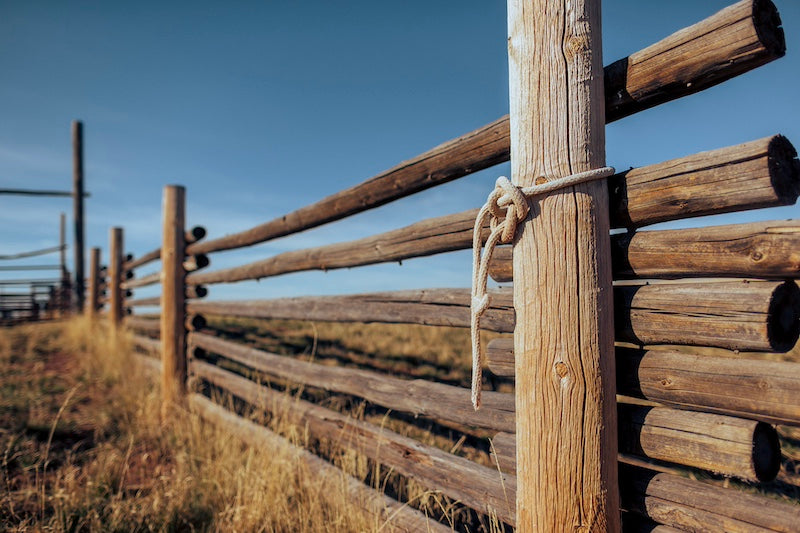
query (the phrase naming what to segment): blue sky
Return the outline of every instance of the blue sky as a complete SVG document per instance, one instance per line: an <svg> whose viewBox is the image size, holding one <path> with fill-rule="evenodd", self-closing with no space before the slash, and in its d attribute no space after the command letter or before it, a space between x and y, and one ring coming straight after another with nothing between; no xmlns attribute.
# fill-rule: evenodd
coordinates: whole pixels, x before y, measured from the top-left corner
<svg viewBox="0 0 800 533"><path fill-rule="evenodd" d="M212 237L245 229L354 184L438 144L490 122L508 112L505 2L483 0L439 2L88 2L0 1L0 187L68 188L71 181L69 121L80 118L85 124L87 199L87 245L107 248L109 226L124 226L127 250L140 255L159 245L161 186L173 182L187 186L189 224L204 224ZM618 168L641 165L781 133L800 147L800 2L776 0L787 36L787 54L784 58L707 91L616 122L607 128L607 161ZM288 250L356 238L400 227L421 219L477 207L508 165L502 165L335 224L240 251L212 255L212 268L232 266ZM468 286L469 254L459 253L344 271L300 273L254 282L211 287L213 298L269 297L444 286ZM623 57L713 13L733 2L716 0L655 2L604 0L604 64ZM71 212L69 200L0 196L0 254L56 244L59 211ZM713 218L714 223L798 217L796 206ZM710 222L696 220L680 223L686 226Z"/></svg>

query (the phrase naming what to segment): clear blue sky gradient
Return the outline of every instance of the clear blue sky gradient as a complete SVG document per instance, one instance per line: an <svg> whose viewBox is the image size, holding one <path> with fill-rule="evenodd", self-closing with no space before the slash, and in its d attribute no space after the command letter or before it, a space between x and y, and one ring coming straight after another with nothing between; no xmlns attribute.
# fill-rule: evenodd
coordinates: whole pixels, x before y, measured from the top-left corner
<svg viewBox="0 0 800 533"><path fill-rule="evenodd" d="M438 144L490 122L508 112L505 2L483 0L439 2L120 2L0 1L0 187L69 188L71 179L69 124L75 118L85 123L87 199L87 246L107 247L109 226L124 226L127 250L139 255L159 245L161 186L174 182L188 187L188 223L205 225L212 237L242 230L346 188ZM787 57L707 91L616 122L607 128L607 160L618 168L642 165L781 133L800 147L800 2L776 0L787 36ZM481 205L496 177L509 171L504 164L335 224L240 251L212 255L212 269L234 265L293 249L356 238ZM300 273L254 282L211 287L215 298L266 298L289 295L342 293L404 288L469 285L469 254L459 253L344 271ZM604 64L609 64L725 7L731 0L648 2L629 0L604 0ZM11 253L56 244L59 211L71 212L70 200L0 196L0 253ZM798 217L796 206L686 221L681 226Z"/></svg>

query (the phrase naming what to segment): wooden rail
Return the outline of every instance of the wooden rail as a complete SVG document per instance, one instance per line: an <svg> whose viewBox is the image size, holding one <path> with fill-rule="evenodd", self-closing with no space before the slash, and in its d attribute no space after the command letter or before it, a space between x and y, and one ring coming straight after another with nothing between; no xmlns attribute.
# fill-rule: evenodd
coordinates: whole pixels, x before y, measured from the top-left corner
<svg viewBox="0 0 800 533"><path fill-rule="evenodd" d="M642 110L700 91L783 56L785 52L785 39L774 7L770 1L751 2L744 0L635 54L612 63L605 70L606 120L612 121ZM509 160L510 148L509 117L505 116L487 125L439 146L359 184L291 213L245 231L192 245L187 248L187 254L207 253L244 247L305 230L383 205L389 202Z"/></svg>
<svg viewBox="0 0 800 533"><path fill-rule="evenodd" d="M609 192L611 196L612 226L617 227L667 221L725 211L735 211L793 204L800 192L800 165L796 164L796 151L783 136L773 136L740 145L703 153L617 174L609 180ZM403 260L472 247L472 231L477 210L470 211L425 220L400 229L358 240L285 253L245 265L211 272L190 274L186 283L197 284L227 283L307 270L328 270ZM615 236L612 254L615 270L624 276L626 265L636 264L637 275L659 277L667 275L676 277L725 275L756 276L769 271L770 265L781 265L781 269L800 268L795 254L797 235L772 236L783 244L783 257L780 248L774 250L775 258L764 260L756 255L741 257L748 249L736 243L720 243L718 249L701 248L716 235L710 234L707 241L701 240L705 230L687 230L669 242L671 233L638 232L634 245L625 247L625 236ZM696 247L667 262L657 255L659 242L674 244L687 236L698 241ZM500 254L492 272L505 281L508 277L508 257ZM716 236L725 238L724 232L735 233L728 238L736 239L736 226L724 226ZM721 253L709 262L709 254L718 251L739 251L731 257ZM658 265L663 269L673 267L671 272L659 274ZM692 262L704 249L707 255ZM645 255L651 248L655 248L653 256ZM663 246L659 249L665 254L671 251Z"/></svg>

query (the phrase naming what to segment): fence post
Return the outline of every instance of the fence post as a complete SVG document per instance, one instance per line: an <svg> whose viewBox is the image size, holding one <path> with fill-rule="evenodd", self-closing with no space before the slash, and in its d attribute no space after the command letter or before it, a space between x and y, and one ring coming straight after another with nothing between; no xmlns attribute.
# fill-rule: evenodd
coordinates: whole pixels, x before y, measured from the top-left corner
<svg viewBox="0 0 800 533"><path fill-rule="evenodd" d="M162 414L166 414L172 404L180 402L186 393L187 363L186 356L185 295L185 271L183 265L185 254L185 188L181 186L171 185L164 188L162 209L163 215L161 258L162 265L161 276L161 320L160 325L162 349Z"/></svg>
<svg viewBox="0 0 800 533"><path fill-rule="evenodd" d="M83 153L83 126L81 121L72 121L73 172L73 199L74 235L75 281L76 311L82 314L85 299L84 288L84 267L85 263L84 250L84 239L85 235L84 224L84 176Z"/></svg>
<svg viewBox="0 0 800 533"><path fill-rule="evenodd" d="M119 227L113 227L110 233L110 253L108 269L109 291L109 314L112 331L112 335L116 335L116 330L120 327L122 318L122 291L121 287L122 277L123 229Z"/></svg>
<svg viewBox="0 0 800 533"><path fill-rule="evenodd" d="M100 248L96 247L92 247L90 255L90 262L89 279L88 296L86 304L87 308L86 311L88 316L91 320L95 320L99 304L99 278L100 256Z"/></svg>
<svg viewBox="0 0 800 533"><path fill-rule="evenodd" d="M529 218L518 228L513 255L514 280L517 465L517 532L619 531L619 511L612 296L607 188L603 181L594 181L532 199ZM600 0L508 0L511 158L513 182L519 186L528 186L605 165L603 70L601 52Z"/></svg>

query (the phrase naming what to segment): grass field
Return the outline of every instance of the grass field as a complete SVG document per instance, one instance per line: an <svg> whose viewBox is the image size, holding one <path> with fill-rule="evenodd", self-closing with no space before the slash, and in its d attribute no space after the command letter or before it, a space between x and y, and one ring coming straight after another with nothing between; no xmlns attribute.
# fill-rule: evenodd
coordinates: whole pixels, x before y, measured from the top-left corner
<svg viewBox="0 0 800 533"><path fill-rule="evenodd" d="M162 425L157 387L135 364L127 338L114 347L101 327L79 320L0 329L0 486L0 531L386 531L388 527L349 502L346 494L320 490L318 479L285 450L256 450L245 447L186 412L168 425ZM211 319L219 335L285 355L324 364L355 366L406 378L432 378L455 385L468 386L470 375L468 336L464 330L418 326L350 325L285 321ZM265 424L297 444L308 447L366 483L413 505L459 531L503 531L497 520L476 513L329 442L312 441L303 429L287 425L281 416L267 417L239 405L241 413ZM289 383L271 382L271 386L380 425L493 468L487 433L394 413L352 398ZM784 464L780 480L758 489L784 501L800 503L800 431L782 427ZM751 490L757 489L682 468L678 473ZM488 388L510 392L514 383L487 375ZM220 359L219 364L247 374L245 370Z"/></svg>

